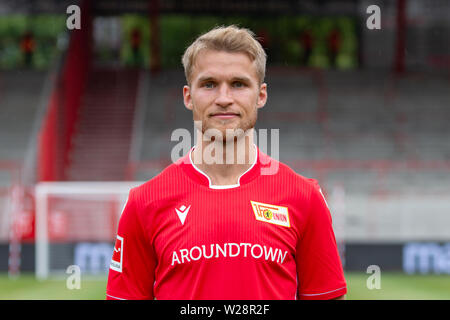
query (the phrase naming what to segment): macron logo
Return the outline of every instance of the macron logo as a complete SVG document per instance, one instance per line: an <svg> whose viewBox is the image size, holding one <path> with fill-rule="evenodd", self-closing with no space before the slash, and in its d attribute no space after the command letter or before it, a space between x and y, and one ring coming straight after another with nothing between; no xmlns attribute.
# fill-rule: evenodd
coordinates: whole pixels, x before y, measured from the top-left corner
<svg viewBox="0 0 450 320"><path fill-rule="evenodd" d="M187 207L183 205L179 208L175 208L175 210L182 224L183 226L185 221L185 220L191 206Z"/></svg>

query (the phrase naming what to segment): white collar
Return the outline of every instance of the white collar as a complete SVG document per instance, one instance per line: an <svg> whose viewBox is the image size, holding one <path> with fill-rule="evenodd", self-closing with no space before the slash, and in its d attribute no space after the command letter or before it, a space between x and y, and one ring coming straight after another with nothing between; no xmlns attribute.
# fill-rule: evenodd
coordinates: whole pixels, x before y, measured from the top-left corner
<svg viewBox="0 0 450 320"><path fill-rule="evenodd" d="M203 175L208 179L209 184L209 188L214 189L228 189L235 188L240 186L240 179L248 172L252 169L257 162L258 158L258 152L255 144L253 144L254 149L256 154L255 159L252 165L243 173L239 176L237 184L227 185L213 185L211 180L209 176L198 168L193 162L191 156L192 152L196 146L194 144L194 147L190 149L189 156L189 160L194 169Z"/></svg>

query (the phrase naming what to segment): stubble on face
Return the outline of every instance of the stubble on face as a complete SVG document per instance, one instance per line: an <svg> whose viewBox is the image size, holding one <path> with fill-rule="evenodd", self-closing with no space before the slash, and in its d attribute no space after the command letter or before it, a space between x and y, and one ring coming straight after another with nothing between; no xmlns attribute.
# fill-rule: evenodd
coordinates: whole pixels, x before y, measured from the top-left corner
<svg viewBox="0 0 450 320"><path fill-rule="evenodd" d="M220 123L218 125L211 123L211 119L206 117L202 117L195 112L196 108L194 107L193 117L195 128L201 132L204 138L209 141L215 141L218 137L222 137L222 142L224 143L236 141L236 139L240 139L245 135L249 133L249 130L254 129L257 119L257 110L256 106L248 116L243 119L241 117L234 126L230 127L227 120L213 120Z"/></svg>

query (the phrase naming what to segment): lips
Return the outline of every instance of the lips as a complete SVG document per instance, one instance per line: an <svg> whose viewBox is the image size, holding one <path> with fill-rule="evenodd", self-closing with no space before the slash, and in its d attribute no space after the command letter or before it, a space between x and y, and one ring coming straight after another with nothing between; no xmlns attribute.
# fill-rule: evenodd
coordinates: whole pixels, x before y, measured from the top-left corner
<svg viewBox="0 0 450 320"><path fill-rule="evenodd" d="M223 112L219 113L215 113L210 116L214 118L225 119L233 119L231 118L239 117L239 114L230 112Z"/></svg>

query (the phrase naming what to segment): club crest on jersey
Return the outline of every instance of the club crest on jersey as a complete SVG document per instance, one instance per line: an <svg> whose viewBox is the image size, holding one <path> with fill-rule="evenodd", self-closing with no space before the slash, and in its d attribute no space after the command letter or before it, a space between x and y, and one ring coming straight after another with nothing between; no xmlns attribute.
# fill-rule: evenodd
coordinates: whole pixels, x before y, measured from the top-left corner
<svg viewBox="0 0 450 320"><path fill-rule="evenodd" d="M250 201L252 206L253 211L255 215L256 220L270 223L286 227L290 227L288 208L286 207L279 206L252 201Z"/></svg>
<svg viewBox="0 0 450 320"><path fill-rule="evenodd" d="M124 238L118 235L117 236L115 244L112 259L110 265L110 269L114 270L118 272L122 272L122 271L123 248Z"/></svg>

